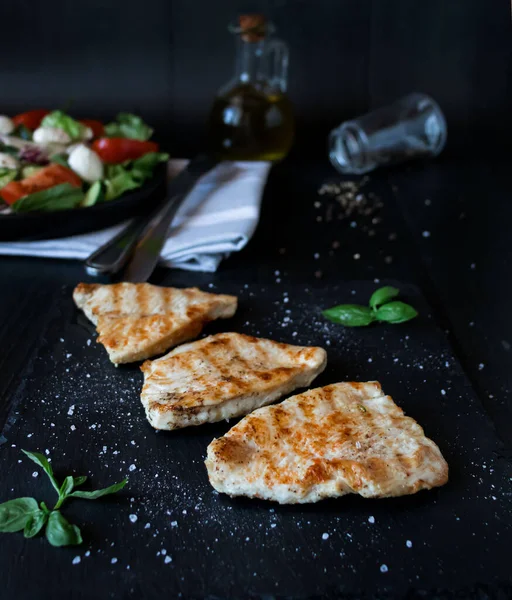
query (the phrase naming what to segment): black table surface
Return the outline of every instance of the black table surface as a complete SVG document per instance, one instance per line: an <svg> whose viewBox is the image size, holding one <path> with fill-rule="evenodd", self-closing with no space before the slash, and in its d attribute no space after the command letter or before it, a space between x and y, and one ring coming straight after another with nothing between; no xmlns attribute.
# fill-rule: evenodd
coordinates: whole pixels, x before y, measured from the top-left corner
<svg viewBox="0 0 512 600"><path fill-rule="evenodd" d="M437 161L374 174L364 189L379 198L384 206L367 217L357 216L340 219L341 209L335 201L316 193L323 182L340 182L340 178L326 162L289 160L273 169L265 193L260 227L246 249L225 261L216 274L156 270L152 283L238 289L247 284L276 293L289 292L289 305L304 305L304 288L313 289L333 303L335 286L345 295L350 281L357 290L389 279L415 285L432 309L434 321L441 327L466 374L460 388L471 387L479 408L474 414L475 424L485 411L489 419L484 428L494 440L498 458L509 465L512 445L509 360L512 346L512 317L508 307L510 295L509 265L511 254L508 227L512 213L507 184L508 165L503 161L478 162L447 155ZM31 377L24 370L49 342L62 286L72 286L85 279L81 265L73 261L0 257L0 361L2 376L0 383L0 427L4 425L16 402L20 402L20 389ZM510 578L495 555L502 550L504 540L481 533L481 551L476 559L474 545L467 545L472 557L464 556L465 547L458 545L452 561L424 553L420 560L444 562L436 569L425 569L417 583L402 569L387 582L375 583L382 573L368 574L358 588L344 587L346 594L386 594L391 597L408 593L418 597L479 596L483 591L490 596L511 597ZM2 597L19 598L26 566L22 559L31 543L40 543L41 569L53 561L53 553L68 552L70 565L74 550L55 550L35 540L11 542L14 535L1 537L0 565L10 573ZM240 587L216 586L181 584L180 591L196 596L300 596L336 593L327 585L305 586L303 595L294 586L260 587L247 583L246 595ZM116 593L108 584L111 565L104 564L105 590L97 590L97 597L154 597L166 591L165 585L131 586ZM40 597L81 597L80 586L65 585L60 593L48 583L48 593L41 590ZM195 577L194 570L182 562L174 565L173 582ZM490 501L480 505L482 523L490 521L497 511ZM455 571L465 562L474 566L449 580L442 574L447 570ZM195 555L187 555L189 561L201 561L200 544ZM0 450L14 458L9 442ZM123 540L127 544L139 543L128 536ZM510 543L510 529L503 529ZM4 434L9 441L9 423ZM460 539L471 535L467 529ZM330 503L325 513L334 511ZM344 526L341 518L336 528ZM286 559L279 568L286 569ZM13 560L13 551L20 560Z"/></svg>

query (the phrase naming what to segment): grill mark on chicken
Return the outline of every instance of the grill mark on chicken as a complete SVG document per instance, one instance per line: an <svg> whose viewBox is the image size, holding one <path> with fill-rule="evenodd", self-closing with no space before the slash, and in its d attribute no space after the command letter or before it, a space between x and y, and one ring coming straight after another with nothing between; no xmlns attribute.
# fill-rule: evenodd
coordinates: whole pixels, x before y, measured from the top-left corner
<svg viewBox="0 0 512 600"><path fill-rule="evenodd" d="M384 395L378 383L336 384L309 391L289 399L279 405L260 409L243 419L224 436L212 442L208 448L207 468L211 483L218 491L230 494L265 498L285 503L316 501L324 497L358 493L366 497L382 497L408 494L447 483L448 468L437 446L425 436L421 427L395 404L389 396ZM247 461L243 463L232 463L233 447L238 457L244 456ZM244 446L251 452L242 450Z"/></svg>
<svg viewBox="0 0 512 600"><path fill-rule="evenodd" d="M227 318L233 315L238 301L232 296L205 293L196 288L181 289L171 288L162 288L148 284L121 283L109 285L80 283L75 289L73 295L76 304L97 327L98 335L98 342L102 343L108 351L110 359L116 364L140 360L151 357L198 335L206 323L217 318Z"/></svg>
<svg viewBox="0 0 512 600"><path fill-rule="evenodd" d="M156 361L146 361L141 368L145 377L141 398L150 422L154 427L161 429L173 429L185 426L220 420L249 412L255 408L269 403L299 387L305 387L324 369L326 361L325 351L319 348L307 349L306 353L303 347L288 345L235 333L223 333L177 348Z"/></svg>

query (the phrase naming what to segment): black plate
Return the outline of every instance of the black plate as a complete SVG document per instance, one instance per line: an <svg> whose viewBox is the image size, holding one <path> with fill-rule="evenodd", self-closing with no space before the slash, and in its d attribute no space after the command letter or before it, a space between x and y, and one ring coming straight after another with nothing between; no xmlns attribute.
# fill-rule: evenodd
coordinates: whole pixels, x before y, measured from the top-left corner
<svg viewBox="0 0 512 600"><path fill-rule="evenodd" d="M106 228L126 219L145 213L162 199L166 188L166 165L160 165L156 171L154 177L143 186L137 189L125 193L117 199L85 208L78 208L49 213L34 213L0 215L0 241L48 239L76 235Z"/></svg>

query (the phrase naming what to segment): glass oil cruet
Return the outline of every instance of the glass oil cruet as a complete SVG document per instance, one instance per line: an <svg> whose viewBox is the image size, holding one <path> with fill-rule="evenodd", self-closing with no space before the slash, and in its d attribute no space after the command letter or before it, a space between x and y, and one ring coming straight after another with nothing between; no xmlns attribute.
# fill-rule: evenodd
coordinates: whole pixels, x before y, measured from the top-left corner
<svg viewBox="0 0 512 600"><path fill-rule="evenodd" d="M271 37L274 29L272 24L268 23L262 14L240 15L237 26L229 28L236 37L236 65L234 78L218 92L213 104L209 119L209 150L222 159L231 160L259 160L278 161L287 154L292 144L294 132L294 122L292 106L286 94L288 59L288 49L285 43Z"/></svg>

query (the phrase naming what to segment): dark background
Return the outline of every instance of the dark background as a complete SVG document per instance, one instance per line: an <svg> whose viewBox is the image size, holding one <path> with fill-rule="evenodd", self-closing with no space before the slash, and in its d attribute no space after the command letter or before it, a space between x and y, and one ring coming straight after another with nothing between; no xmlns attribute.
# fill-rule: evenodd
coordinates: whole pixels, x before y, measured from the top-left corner
<svg viewBox="0 0 512 600"><path fill-rule="evenodd" d="M288 42L291 54L289 92L297 110L297 142L289 158L273 169L265 193L260 226L248 247L222 264L217 274L157 272L152 282L180 285L225 285L249 281L274 287L276 269L281 271L284 285L309 286L321 270L320 283L328 288L344 281L392 278L417 285L434 310L435 319L445 331L501 441L499 460L512 458L511 350L512 330L510 148L511 121L510 52L511 21L509 0L279 0L263 2L160 0L113 2L11 2L0 5L4 59L0 66L3 112L8 114L35 107L65 107L78 116L109 118L121 109L137 111L156 127L159 136L175 156L191 155L200 150L208 109L215 92L232 74L234 45L226 26L240 11L263 10L277 25L278 35ZM367 233L374 226L360 219L356 229L348 221L318 222L327 204L317 208L319 185L340 178L326 160L326 133L343 120L415 90L430 93L447 114L449 133L448 148L437 160L374 173L370 182L385 204L373 237ZM72 286L84 277L82 266L75 262L0 257L0 265L0 409L2 427L24 380L24 368L36 351L52 311L52 295L63 285ZM480 569L449 595L431 591L440 584L434 576L420 583L431 592L407 597L510 598L510 577L505 582L497 569L496 540L483 536ZM462 550L445 568L457 573L456 561L468 564ZM11 586L23 585L21 570L12 568ZM490 585L499 577L504 593L493 595ZM480 504L475 519L486 520L488 505ZM5 556L15 561L19 555L5 546ZM428 396L435 412L437 398ZM424 565L437 560L430 555Z"/></svg>
<svg viewBox="0 0 512 600"><path fill-rule="evenodd" d="M202 140L203 126L215 91L232 76L234 43L226 25L242 11L264 11L276 24L279 36L289 43L291 55L289 93L295 104L299 127L296 150L323 154L326 132L342 120L414 90L429 93L440 103L448 118L451 145L463 146L476 134L485 140L485 148L474 148L479 153L492 151L498 139L506 141L510 130L508 85L510 39L510 4L508 0L217 0L89 0L85 2L55 0L50 4L33 0L10 0L1 4L2 42L8 57L0 68L3 110L9 113L21 108L67 106L76 114L107 117L124 108L142 113L178 154L195 152Z"/></svg>

